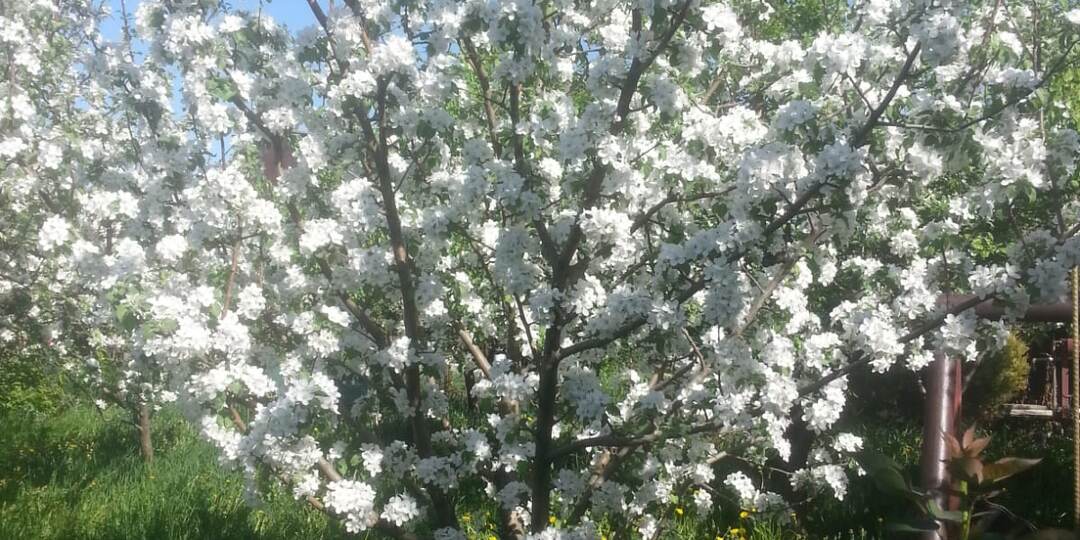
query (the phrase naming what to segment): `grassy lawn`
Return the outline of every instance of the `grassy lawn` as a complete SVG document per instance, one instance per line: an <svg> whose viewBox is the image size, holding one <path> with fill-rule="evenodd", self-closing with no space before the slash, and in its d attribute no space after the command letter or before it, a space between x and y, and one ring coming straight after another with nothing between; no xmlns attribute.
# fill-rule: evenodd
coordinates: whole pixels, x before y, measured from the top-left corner
<svg viewBox="0 0 1080 540"><path fill-rule="evenodd" d="M51 415L27 412L9 412L0 417L4 435L0 438L0 539L101 539L134 538L249 539L340 538L343 534L321 514L296 502L288 493L274 492L259 509L245 503L241 476L218 468L213 448L200 440L175 412L165 409L154 420L154 437L157 453L154 465L144 465L138 454L133 429L125 416L115 409L102 415L89 406L79 405Z"/></svg>
<svg viewBox="0 0 1080 540"><path fill-rule="evenodd" d="M28 409L0 411L4 435L0 440L0 539L184 539L308 539L349 537L340 526L281 491L273 491L260 507L248 506L243 495L243 482L239 474L223 470L217 465L215 450L200 439L176 411L166 408L154 417L155 463L146 466L139 455L132 425L122 411L113 408L103 414L83 403L45 413ZM477 501L477 494L463 494L458 506L474 509L463 513L463 525L470 538L489 539L494 532L489 524L494 512L487 499ZM694 519L689 507L685 517L676 517L665 538L712 540L729 529ZM804 537L763 524L756 531L748 530L747 540L795 539ZM833 538L868 538L863 535L838 535Z"/></svg>

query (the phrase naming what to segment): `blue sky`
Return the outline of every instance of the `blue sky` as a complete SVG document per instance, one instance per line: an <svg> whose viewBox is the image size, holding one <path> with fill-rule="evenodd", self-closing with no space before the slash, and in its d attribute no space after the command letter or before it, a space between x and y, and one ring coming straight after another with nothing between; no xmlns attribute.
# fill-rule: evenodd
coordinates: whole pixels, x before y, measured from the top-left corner
<svg viewBox="0 0 1080 540"><path fill-rule="evenodd" d="M290 31L294 32L314 24L315 20L305 0L239 0L231 0L227 2L233 10L257 11L261 7L264 13L268 13L275 21L287 27ZM115 17L102 26L103 33L110 38L119 37L121 25L119 18L121 11L121 0L107 0L106 3L111 6ZM140 0L126 0L129 16L133 16L135 9L139 6ZM319 0L325 11L327 7L327 0Z"/></svg>
<svg viewBox="0 0 1080 540"><path fill-rule="evenodd" d="M284 26L292 33L317 23L305 0L229 0L228 3L233 11L256 11L261 9L278 23ZM102 23L101 32L108 40L120 40L122 33L121 10L121 0L105 0L106 4L112 8L113 17ZM180 99L179 86L179 79L176 79L173 97L173 114L183 114L183 107ZM132 18L141 0L125 0L128 15ZM213 143L207 150L216 157L220 154L219 147ZM320 0L320 4L327 10L327 0ZM136 55L141 50L136 44Z"/></svg>

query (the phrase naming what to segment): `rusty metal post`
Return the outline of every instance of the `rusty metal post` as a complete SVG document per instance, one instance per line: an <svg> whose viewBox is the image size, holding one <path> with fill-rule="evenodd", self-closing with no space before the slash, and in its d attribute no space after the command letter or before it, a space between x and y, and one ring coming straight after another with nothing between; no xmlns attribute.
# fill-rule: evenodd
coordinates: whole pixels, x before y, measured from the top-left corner
<svg viewBox="0 0 1080 540"><path fill-rule="evenodd" d="M947 481L947 447L944 435L953 431L954 413L955 403L952 396L955 385L953 379L955 375L954 360L939 350L928 370L928 374L921 461L921 483L924 489L929 492L942 508L946 507L948 499L946 493ZM947 536L944 522L939 522L939 531L923 533L922 540L945 540Z"/></svg>
<svg viewBox="0 0 1080 540"><path fill-rule="evenodd" d="M1067 302L1030 305L1021 316L1021 320L1029 322L1068 322L1072 314L1072 306ZM974 307L975 314L981 319L988 320L1000 320L1004 318L1006 311L1005 305L991 300L985 300ZM948 306L958 305L974 299L975 295L957 294L944 294L939 299L939 305Z"/></svg>
<svg viewBox="0 0 1080 540"><path fill-rule="evenodd" d="M1075 267L1072 273L1072 321L1072 348L1070 376L1071 385L1070 407L1072 414L1074 453L1074 530L1080 532L1080 267Z"/></svg>

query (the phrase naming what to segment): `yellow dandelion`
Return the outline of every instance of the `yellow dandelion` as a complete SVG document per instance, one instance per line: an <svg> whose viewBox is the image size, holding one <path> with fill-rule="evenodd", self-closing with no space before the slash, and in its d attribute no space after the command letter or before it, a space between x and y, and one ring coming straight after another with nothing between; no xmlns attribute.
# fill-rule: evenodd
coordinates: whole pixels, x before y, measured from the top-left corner
<svg viewBox="0 0 1080 540"><path fill-rule="evenodd" d="M745 519L749 518L751 514L750 512L746 510L742 510L739 514L739 518L741 519Z"/></svg>
<svg viewBox="0 0 1080 540"><path fill-rule="evenodd" d="M676 507L675 509L675 513L680 516L682 516L684 512L683 508L681 507Z"/></svg>
<svg viewBox="0 0 1080 540"><path fill-rule="evenodd" d="M557 518L554 516L549 516L549 524L553 525L557 524Z"/></svg>

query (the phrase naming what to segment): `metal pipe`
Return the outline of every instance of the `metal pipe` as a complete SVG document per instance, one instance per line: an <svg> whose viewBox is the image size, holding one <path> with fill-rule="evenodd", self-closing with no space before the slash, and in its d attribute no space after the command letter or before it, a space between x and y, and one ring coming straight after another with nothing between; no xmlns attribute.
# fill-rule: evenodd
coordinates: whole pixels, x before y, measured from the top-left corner
<svg viewBox="0 0 1080 540"><path fill-rule="evenodd" d="M921 485L943 509L947 504L947 447L944 434L953 432L954 410L953 392L955 371L953 366L954 360L939 350L928 370L928 374L921 461ZM946 540L947 534L944 522L939 521L939 530L923 533L922 540Z"/></svg>
<svg viewBox="0 0 1080 540"><path fill-rule="evenodd" d="M1073 268L1072 277L1072 304L1074 308L1072 314L1072 327L1071 358L1071 386L1070 407L1072 415L1073 429L1074 457L1074 528L1080 531L1080 266ZM1071 348L1067 344L1066 351Z"/></svg>
<svg viewBox="0 0 1080 540"><path fill-rule="evenodd" d="M1020 319L1029 322L1070 322L1073 309L1069 302L1041 304L1030 305ZM976 305L974 309L977 316L982 319L997 320L1004 318L1006 307L989 299ZM975 295L953 294L943 294L940 300L941 305L954 306L975 298Z"/></svg>

